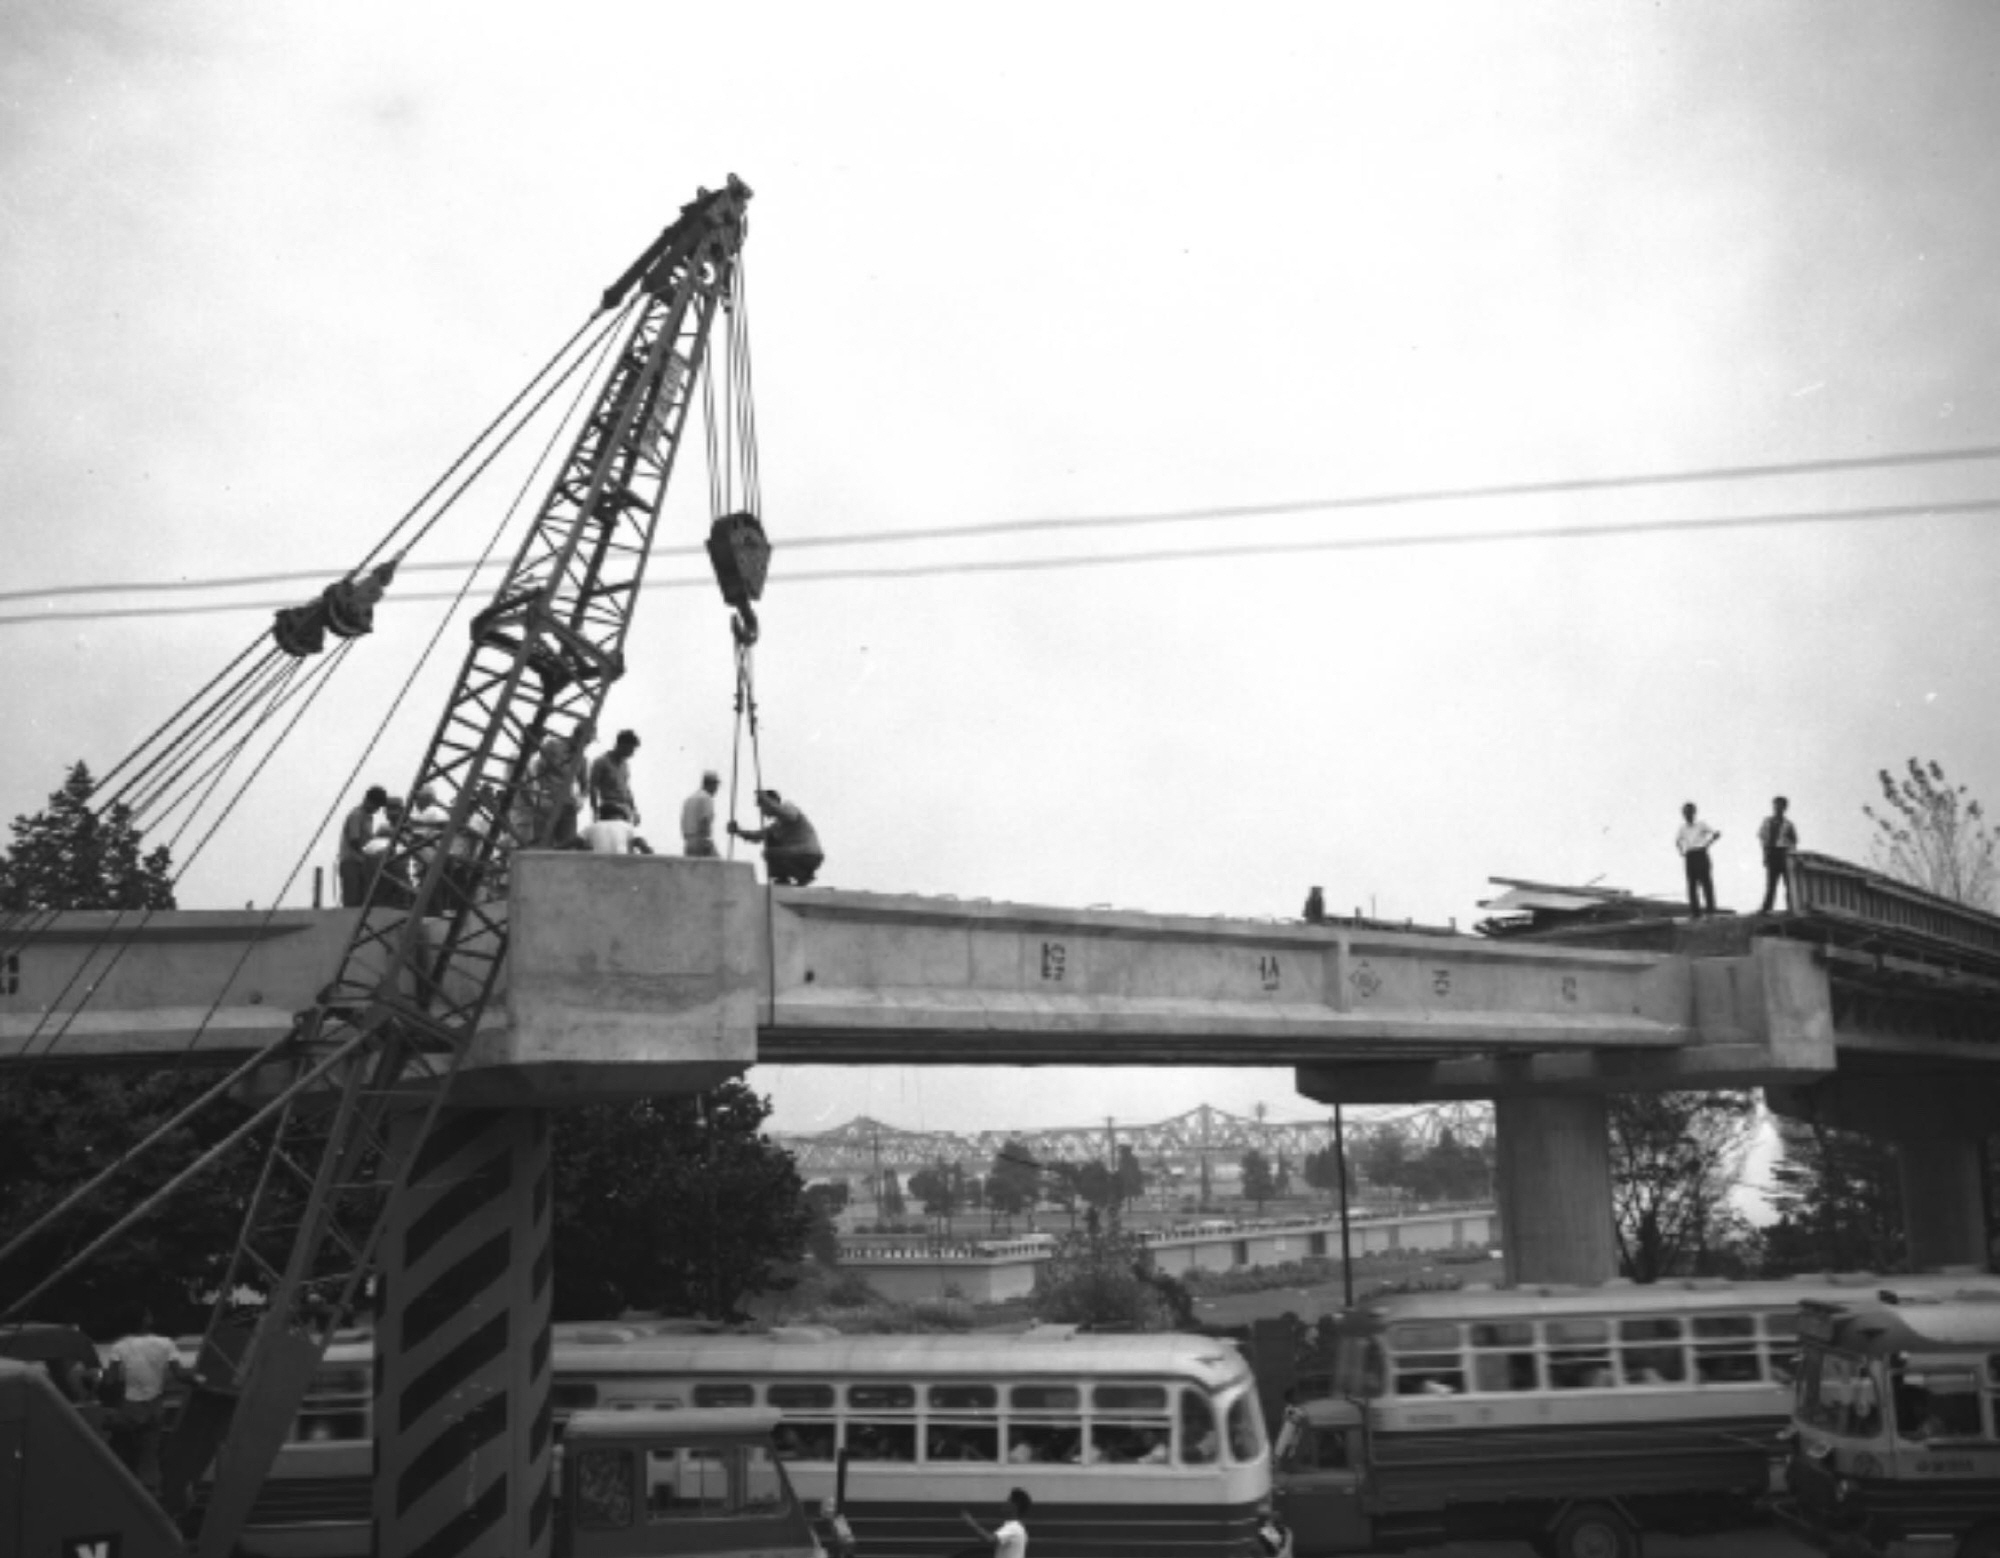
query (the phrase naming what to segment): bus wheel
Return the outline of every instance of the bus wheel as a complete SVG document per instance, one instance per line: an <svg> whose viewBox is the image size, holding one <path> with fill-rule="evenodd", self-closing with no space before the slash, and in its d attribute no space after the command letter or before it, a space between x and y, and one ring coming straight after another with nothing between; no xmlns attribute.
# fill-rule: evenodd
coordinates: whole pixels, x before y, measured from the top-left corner
<svg viewBox="0 0 2000 1558"><path fill-rule="evenodd" d="M1640 1558L1640 1545L1637 1533L1618 1511L1607 1505L1581 1504L1569 1511L1555 1527L1552 1544L1556 1558Z"/></svg>

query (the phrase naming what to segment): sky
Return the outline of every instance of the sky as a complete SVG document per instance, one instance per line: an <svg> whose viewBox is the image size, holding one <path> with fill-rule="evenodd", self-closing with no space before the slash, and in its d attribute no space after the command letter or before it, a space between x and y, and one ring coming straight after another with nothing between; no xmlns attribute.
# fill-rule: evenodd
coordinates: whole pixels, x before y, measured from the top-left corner
<svg viewBox="0 0 2000 1558"><path fill-rule="evenodd" d="M101 774L316 582L146 593L128 586L286 572L330 581L362 558L559 344L683 201L734 171L755 190L746 258L766 527L776 548L758 663L765 774L813 816L833 887L1234 916L1293 916L1316 883L1335 911L1470 926L1498 876L1678 893L1678 808L1692 798L1714 824L1723 904L1755 906L1757 821L1784 792L1805 848L1866 861L1877 771L1929 756L1980 795L2000 792L2000 658L1990 650L2000 472L1993 457L1856 467L1847 462L2000 447L1999 11L1976 4L1435 4L1192 6L242 6L25 2L0 11L0 529L11 565L0 588L0 815L36 811L78 758ZM311 867L332 868L332 820L366 782L407 785L458 667L464 615L392 600L301 729L186 872L183 907L309 902ZM1159 1120L1197 1105L1316 1116L1284 1071L764 1070L778 1128L805 1132L866 1113L915 1130ZM662 557L604 723L639 731L638 802L664 830L703 766L728 767L734 718L727 615L695 559ZM691 446L667 503L661 546L691 545L707 525L706 480ZM502 512L496 498L437 527L423 556L472 557ZM1833 463L1782 477L1545 490L1585 479ZM1067 523L954 537L897 535L1035 520ZM1459 487L1490 491L1452 501L1352 504Z"/></svg>

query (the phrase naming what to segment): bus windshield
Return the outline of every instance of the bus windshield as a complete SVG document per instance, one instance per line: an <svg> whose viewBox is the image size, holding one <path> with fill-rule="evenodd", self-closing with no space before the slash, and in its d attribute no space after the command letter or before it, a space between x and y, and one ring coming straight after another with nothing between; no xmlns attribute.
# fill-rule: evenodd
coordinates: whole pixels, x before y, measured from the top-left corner
<svg viewBox="0 0 2000 1558"><path fill-rule="evenodd" d="M1897 1435L1902 1439L1923 1443L1941 1439L1977 1439L1985 1437L1979 1382L1971 1370L1898 1370L1893 1379Z"/></svg>
<svg viewBox="0 0 2000 1558"><path fill-rule="evenodd" d="M1883 1430L1879 1390L1865 1359L1834 1351L1815 1351L1800 1386L1799 1420L1811 1426L1842 1437L1876 1438Z"/></svg>

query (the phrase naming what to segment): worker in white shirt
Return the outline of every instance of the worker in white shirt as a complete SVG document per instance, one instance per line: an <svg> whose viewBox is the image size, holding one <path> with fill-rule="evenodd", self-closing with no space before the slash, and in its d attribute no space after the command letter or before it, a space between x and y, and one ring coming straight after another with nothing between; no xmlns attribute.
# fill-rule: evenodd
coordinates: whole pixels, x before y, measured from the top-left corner
<svg viewBox="0 0 2000 1558"><path fill-rule="evenodd" d="M1009 1517L994 1530L988 1531L969 1512L961 1511L964 1521L982 1540L992 1545L995 1558L1026 1558L1028 1541L1025 1520L1032 1504L1031 1496L1024 1490L1015 1488L1008 1495Z"/></svg>
<svg viewBox="0 0 2000 1558"><path fill-rule="evenodd" d="M1684 822L1677 834L1677 848L1683 857L1691 918L1700 919L1705 911L1711 916L1716 912L1715 895L1709 846L1721 838L1720 832L1698 818L1696 803L1688 802L1681 808Z"/></svg>

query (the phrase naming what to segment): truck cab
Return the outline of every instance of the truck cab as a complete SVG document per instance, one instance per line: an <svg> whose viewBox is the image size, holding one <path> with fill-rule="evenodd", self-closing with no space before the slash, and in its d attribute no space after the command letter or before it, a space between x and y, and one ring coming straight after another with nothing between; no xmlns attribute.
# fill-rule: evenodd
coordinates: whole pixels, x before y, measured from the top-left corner
<svg viewBox="0 0 2000 1558"><path fill-rule="evenodd" d="M1362 1406L1343 1397L1308 1400L1302 1407L1305 1420L1285 1462L1276 1468L1275 1507L1292 1534L1294 1551L1300 1555L1362 1552L1374 1545L1373 1522L1364 1508L1364 1419Z"/></svg>
<svg viewBox="0 0 2000 1558"><path fill-rule="evenodd" d="M782 1414L769 1408L584 1410L570 1416L562 1444L557 1558L680 1558L684 1555L753 1555L757 1558L823 1558L823 1553L773 1447L773 1432Z"/></svg>

